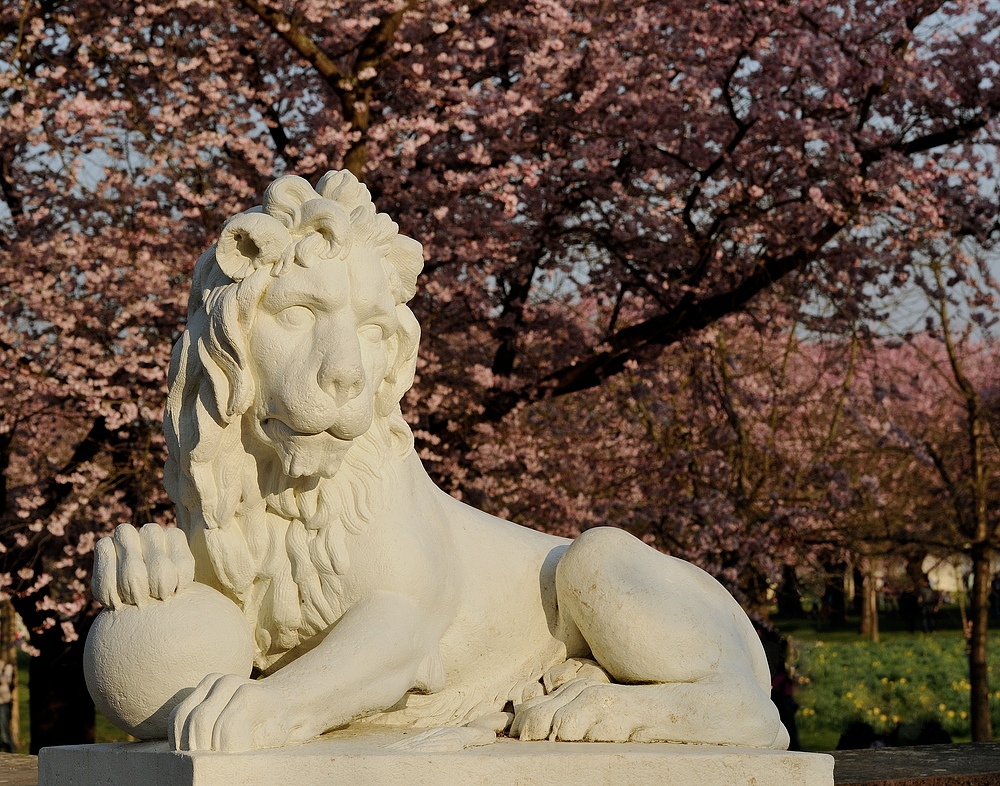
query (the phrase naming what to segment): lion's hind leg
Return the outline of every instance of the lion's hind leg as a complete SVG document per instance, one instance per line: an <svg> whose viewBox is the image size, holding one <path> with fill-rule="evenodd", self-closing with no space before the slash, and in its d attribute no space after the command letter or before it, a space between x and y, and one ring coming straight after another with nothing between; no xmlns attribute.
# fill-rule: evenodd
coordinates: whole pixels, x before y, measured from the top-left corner
<svg viewBox="0 0 1000 786"><path fill-rule="evenodd" d="M573 623L582 635L594 658L618 683L694 682L730 674L733 679L746 679L770 690L770 677L763 648L748 618L725 588L705 572L691 564L659 553L623 530L604 527L587 530L569 547L556 568L556 585L560 619Z"/></svg>
<svg viewBox="0 0 1000 786"><path fill-rule="evenodd" d="M692 565L657 552L622 530L598 527L583 533L564 553L556 569L556 588L561 624L573 623L589 647L594 659L618 684L595 684L585 680L571 680L550 695L525 702L511 729L523 739L656 740L783 748L789 742L770 697L770 677L763 648L748 618L730 594L711 576Z"/></svg>
<svg viewBox="0 0 1000 786"><path fill-rule="evenodd" d="M767 694L746 687L746 683L734 684L703 682L642 685L621 685L572 680L550 695L534 699L517 708L510 734L524 740L600 741L607 742L676 742L735 745L786 750L789 739Z"/></svg>

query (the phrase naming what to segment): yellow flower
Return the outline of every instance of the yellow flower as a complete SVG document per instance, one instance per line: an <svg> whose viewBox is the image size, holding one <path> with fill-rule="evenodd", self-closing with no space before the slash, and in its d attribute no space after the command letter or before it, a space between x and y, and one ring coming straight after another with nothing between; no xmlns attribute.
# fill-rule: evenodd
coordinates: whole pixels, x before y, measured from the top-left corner
<svg viewBox="0 0 1000 786"><path fill-rule="evenodd" d="M940 703L938 706L939 711L943 711L942 712L946 710L946 706L944 703Z"/></svg>
<svg viewBox="0 0 1000 786"><path fill-rule="evenodd" d="M905 684L907 681L905 677L900 677L898 681L900 685L901 684Z"/></svg>
<svg viewBox="0 0 1000 786"><path fill-rule="evenodd" d="M887 717L885 714L881 714L879 718L881 722L885 722L887 721Z"/></svg>
<svg viewBox="0 0 1000 786"><path fill-rule="evenodd" d="M967 712L963 711L962 710L959 714L959 717L964 720L967 716Z"/></svg>
<svg viewBox="0 0 1000 786"><path fill-rule="evenodd" d="M955 716L955 711L951 710L949 710L947 714L948 717L950 718L954 718Z"/></svg>

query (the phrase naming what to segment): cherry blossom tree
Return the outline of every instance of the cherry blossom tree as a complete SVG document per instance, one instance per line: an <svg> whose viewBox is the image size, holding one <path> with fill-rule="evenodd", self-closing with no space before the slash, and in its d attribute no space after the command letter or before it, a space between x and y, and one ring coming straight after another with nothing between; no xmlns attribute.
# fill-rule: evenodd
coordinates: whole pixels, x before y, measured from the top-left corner
<svg viewBox="0 0 1000 786"><path fill-rule="evenodd" d="M655 364L642 370L636 364L595 390L521 406L499 424L479 424L480 445L470 461L479 474L464 483L474 502L538 528L560 524L569 536L596 524L615 522L662 550L691 560L722 579L753 613L765 618L771 592L796 566L817 569L858 550L865 537L887 543L891 536L859 521L859 512L887 505L870 462L878 447L852 421L857 342L820 341L794 322L776 317L782 306L772 300L671 347Z"/></svg>
<svg viewBox="0 0 1000 786"><path fill-rule="evenodd" d="M1000 434L998 430L996 369L1000 350L987 329L996 321L997 284L979 249L953 236L937 236L922 253L915 255L913 268L928 305L924 332L905 336L906 342L894 349L883 349L869 371L885 422L891 426L894 440L921 460L924 508L917 511L932 528L939 550L969 556L973 568L968 630L972 736L977 742L992 739L989 677L987 663L989 600L995 554L1000 541L1000 481Z"/></svg>
<svg viewBox="0 0 1000 786"><path fill-rule="evenodd" d="M425 245L427 264L415 308L426 332L418 380L409 405L421 449L438 478L454 493L479 493L493 432L508 418L535 417L574 393L592 397L597 408L630 406L627 385L659 389L655 374L673 375L664 352L777 287L810 328L872 316L868 296L904 277L917 225L963 227L989 245L996 202L974 184L993 175L990 148L1000 96L995 82L997 9L983 3L872 0L850 3L706 3L564 0L411 3L405 0L184 2L27 0L0 8L0 290L4 319L0 329L0 445L2 574L44 657L74 658L91 609L85 564L95 538L119 521L171 520L159 483L159 421L168 351L181 323L190 267L227 216L254 203L268 180L286 171L314 179L328 168L347 167L367 181L379 205ZM83 717L71 735L48 726L44 709L60 694L85 703L47 667L32 684L34 745L86 739ZM721 402L737 397L722 365L704 362L698 384L716 393L729 428L739 430ZM646 451L659 437L641 426L641 406L621 450ZM559 493L563 529L580 512ZM676 435L680 439L707 445L711 430ZM747 535L747 518L738 518L727 544ZM609 503L606 514L628 517L627 505ZM703 337L702 357L722 357Z"/></svg>

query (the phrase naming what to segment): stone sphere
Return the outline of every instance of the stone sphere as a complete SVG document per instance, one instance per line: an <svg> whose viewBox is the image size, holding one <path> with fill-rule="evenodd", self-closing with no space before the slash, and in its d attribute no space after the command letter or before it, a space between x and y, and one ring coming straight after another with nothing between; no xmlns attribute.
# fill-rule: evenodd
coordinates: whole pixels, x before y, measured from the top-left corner
<svg viewBox="0 0 1000 786"><path fill-rule="evenodd" d="M140 739L166 739L170 711L209 673L223 673L249 677L255 652L251 629L241 610L234 602L207 585L195 583L164 601L153 599L142 607L126 606L101 611L90 630L84 651L84 671L88 689L98 709L115 725Z"/></svg>

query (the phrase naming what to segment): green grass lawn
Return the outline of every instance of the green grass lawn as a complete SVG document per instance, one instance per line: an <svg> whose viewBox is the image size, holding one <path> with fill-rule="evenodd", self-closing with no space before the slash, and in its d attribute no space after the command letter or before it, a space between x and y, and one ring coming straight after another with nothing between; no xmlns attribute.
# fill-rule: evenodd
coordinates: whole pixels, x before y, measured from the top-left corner
<svg viewBox="0 0 1000 786"><path fill-rule="evenodd" d="M900 744L910 743L920 725L928 721L938 721L956 743L970 738L968 668L965 643L956 609L943 609L933 633L909 633L890 618L886 620L878 645L857 635L853 626L838 629L801 623L777 623L791 642L791 656L798 682L795 697L799 705L797 721L802 747L807 750L834 750L840 735L853 720L870 724L878 734L897 734ZM994 735L1000 738L1000 633L991 632L989 650L991 686L995 687L991 703Z"/></svg>

